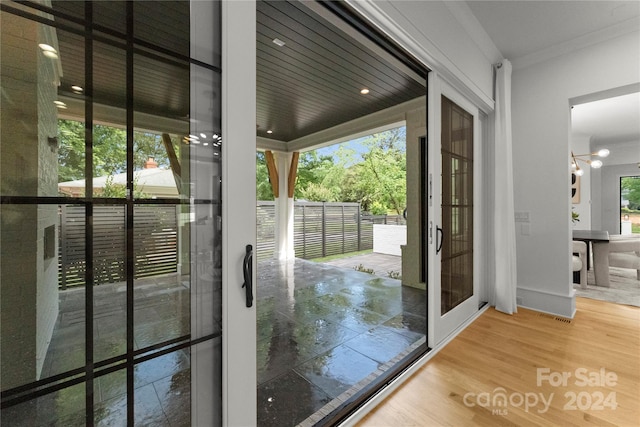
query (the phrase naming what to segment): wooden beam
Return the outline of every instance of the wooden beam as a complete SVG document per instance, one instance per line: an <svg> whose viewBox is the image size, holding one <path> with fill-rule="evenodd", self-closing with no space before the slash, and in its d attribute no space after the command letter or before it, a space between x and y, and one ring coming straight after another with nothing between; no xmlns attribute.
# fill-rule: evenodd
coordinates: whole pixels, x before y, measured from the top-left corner
<svg viewBox="0 0 640 427"><path fill-rule="evenodd" d="M299 152L293 152L291 164L289 171L288 180L288 197L293 199L294 195L297 173L298 162L299 156Z"/></svg>
<svg viewBox="0 0 640 427"><path fill-rule="evenodd" d="M181 168L180 162L179 162L170 137L167 133L162 133L162 139L169 161L178 193L178 194L182 194Z"/></svg>
<svg viewBox="0 0 640 427"><path fill-rule="evenodd" d="M279 198L279 180L278 173L273 154L271 151L267 150L265 153L265 158L267 163L267 167L274 197L275 198Z"/></svg>
<svg viewBox="0 0 640 427"><path fill-rule="evenodd" d="M162 140L169 160L170 166L173 172L177 177L181 177L181 166L178 159L175 151L170 137L167 133L162 133Z"/></svg>

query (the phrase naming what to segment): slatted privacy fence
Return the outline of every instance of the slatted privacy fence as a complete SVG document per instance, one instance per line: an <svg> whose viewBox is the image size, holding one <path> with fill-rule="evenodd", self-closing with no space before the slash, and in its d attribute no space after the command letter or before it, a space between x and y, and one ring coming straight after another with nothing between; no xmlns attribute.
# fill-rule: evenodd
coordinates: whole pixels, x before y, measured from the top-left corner
<svg viewBox="0 0 640 427"><path fill-rule="evenodd" d="M359 203L294 202L294 237L295 253L298 258L310 259L369 249L373 249L373 223L405 223L401 217L361 215ZM134 207L134 234L135 278L177 272L177 214L175 206L157 205L146 205ZM124 206L93 206L93 242L94 284L112 283L126 280L126 223ZM85 251L85 206L62 205L60 209L59 257L59 284L62 289L85 285L86 258ZM273 257L275 249L275 203L271 201L258 201L257 206L257 258L261 260Z"/></svg>
<svg viewBox="0 0 640 427"><path fill-rule="evenodd" d="M134 278L177 272L177 215L175 206L159 206L146 205L134 207ZM93 274L94 284L112 283L126 280L126 219L124 206L93 206ZM85 284L86 261L85 246L85 206L62 205L60 210L59 255L59 286L63 289L74 286L81 286Z"/></svg>
<svg viewBox="0 0 640 427"><path fill-rule="evenodd" d="M294 202L294 245L296 257L310 259L368 249L373 249L373 222L371 217L361 215L360 205L355 203ZM257 259L265 259L273 256L275 240L275 203L268 201L259 201L257 207L257 228L258 232L257 247Z"/></svg>
<svg viewBox="0 0 640 427"><path fill-rule="evenodd" d="M257 228L256 256L258 260L261 260L273 257L275 246L275 229L276 225L275 220L275 203L271 201L258 201L256 214Z"/></svg>

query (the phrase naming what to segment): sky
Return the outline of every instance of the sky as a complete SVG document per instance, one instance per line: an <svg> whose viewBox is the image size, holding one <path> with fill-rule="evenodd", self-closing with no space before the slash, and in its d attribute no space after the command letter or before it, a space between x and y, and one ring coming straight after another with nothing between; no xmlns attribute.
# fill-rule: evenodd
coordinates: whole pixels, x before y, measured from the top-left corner
<svg viewBox="0 0 640 427"><path fill-rule="evenodd" d="M316 150L320 155L328 155L333 156L340 146L344 146L345 148L354 150L358 155L369 152L369 149L362 142L366 140L370 136L365 136L359 138L342 143L333 145L326 147L321 148ZM362 157L357 156L358 161Z"/></svg>

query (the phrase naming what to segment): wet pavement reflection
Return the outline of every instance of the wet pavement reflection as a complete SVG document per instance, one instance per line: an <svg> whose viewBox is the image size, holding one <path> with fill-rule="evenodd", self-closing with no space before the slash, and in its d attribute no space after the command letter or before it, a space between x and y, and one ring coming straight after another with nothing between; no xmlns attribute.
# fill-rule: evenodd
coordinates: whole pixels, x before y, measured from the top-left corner
<svg viewBox="0 0 640 427"><path fill-rule="evenodd" d="M134 365L134 409L135 425L166 426L175 427L190 426L191 396L190 359L189 349L181 349ZM190 293L187 276L181 279L175 274L135 280L134 289L134 349L139 349L188 334L190 330ZM77 288L60 292L58 316L42 369L41 380L85 366L85 289ZM1 426L86 426L86 386L81 383L2 410ZM98 361L126 354L126 283L120 282L94 286L94 360ZM127 418L127 371L122 369L94 378L93 386L94 426L125 426Z"/></svg>
<svg viewBox="0 0 640 427"><path fill-rule="evenodd" d="M426 336L426 291L401 285L400 281L343 268L297 259L293 261L266 260L258 263L257 284L257 325L258 333L257 350L258 372L258 426L292 426L301 422L335 398L375 372L386 363Z"/></svg>
<svg viewBox="0 0 640 427"><path fill-rule="evenodd" d="M296 425L373 373L417 341L424 339L426 331L426 297L424 291L402 285L400 281L347 269L297 259L289 262L265 261L259 262L257 276L257 341L258 425L283 427ZM172 426L190 426L191 386L189 350L179 350L135 365L134 376L135 425ZM138 349L189 333L189 288L173 275L137 281L134 302L134 348ZM85 336L84 289L61 292L60 312L41 375L44 379L85 365ZM3 410L2 425L85 425L85 385L79 384ZM94 360L103 360L126 353L125 285L120 282L95 287ZM94 425L125 425L127 401L126 372L121 369L94 379Z"/></svg>

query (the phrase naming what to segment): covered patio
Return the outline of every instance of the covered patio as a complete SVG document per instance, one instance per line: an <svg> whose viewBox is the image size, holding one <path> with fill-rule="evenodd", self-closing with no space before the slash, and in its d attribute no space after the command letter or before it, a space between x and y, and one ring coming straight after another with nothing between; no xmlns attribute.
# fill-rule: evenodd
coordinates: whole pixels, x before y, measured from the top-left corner
<svg viewBox="0 0 640 427"><path fill-rule="evenodd" d="M426 291L402 285L400 281L355 270L351 267L340 267L296 258L292 260L268 260L258 263L257 284L257 326L258 406L260 425L281 427L283 420L290 420L293 426L314 415L306 422L311 425L320 420L323 413L336 409L350 396L365 387L398 360L425 341L426 323ZM357 262L367 266L378 263L381 257L387 257L390 264L397 263L398 257L371 254L358 257Z"/></svg>
<svg viewBox="0 0 640 427"><path fill-rule="evenodd" d="M398 359L425 341L426 321L426 300L425 291L401 285L400 281L357 271L350 267L341 267L299 259L281 261L271 259L258 263L257 284L258 329L257 336L258 402L260 424L264 426L281 426L284 420L291 420L291 426L302 422L322 408L329 410L341 404L340 398L363 388ZM156 424L189 425L190 389L189 351L179 351L139 364L136 369L135 399L142 404L137 405L136 422ZM157 342L155 335L166 337L168 330L175 338L190 333L189 289L187 277L174 274L136 280L135 303L136 310L134 334L136 350ZM45 360L46 375L52 376L81 366L84 360L85 288L73 288L61 292L60 311ZM95 326L95 360L106 360L122 353L126 335L124 282L96 286ZM47 411L37 411L44 419L34 420L39 424L47 424L53 420L64 420L71 424L83 419L85 411L70 412L76 399L84 399L84 387L74 387L10 408L17 425L28 425L33 422L29 405L48 407ZM96 378L97 420L106 424L125 418L126 386L124 371ZM390 265L398 262L398 257L372 254L345 259L368 265L379 264L383 256Z"/></svg>

